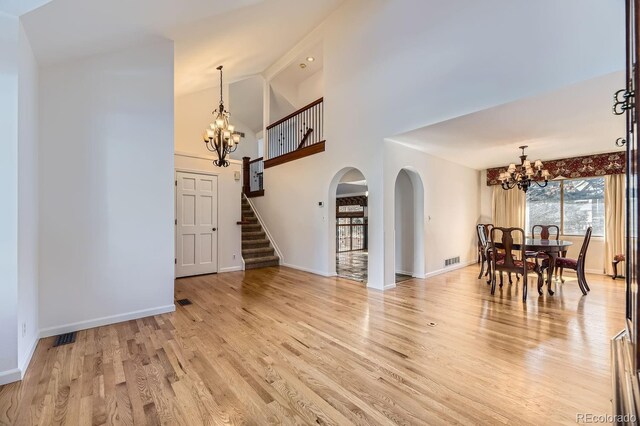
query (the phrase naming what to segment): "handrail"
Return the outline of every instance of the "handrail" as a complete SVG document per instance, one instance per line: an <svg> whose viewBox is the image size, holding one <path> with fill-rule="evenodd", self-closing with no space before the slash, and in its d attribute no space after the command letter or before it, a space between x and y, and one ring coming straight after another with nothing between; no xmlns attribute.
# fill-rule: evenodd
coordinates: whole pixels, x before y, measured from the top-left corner
<svg viewBox="0 0 640 426"><path fill-rule="evenodd" d="M266 127L267 131L274 127L285 122L286 121L292 118L308 109L309 109L323 102L323 97L322 97L315 101L314 101L307 105L297 110L283 118L277 121Z"/></svg>
<svg viewBox="0 0 640 426"><path fill-rule="evenodd" d="M257 158L253 160L249 161L249 164L251 164L261 161L263 161L263 157L258 157L260 158Z"/></svg>

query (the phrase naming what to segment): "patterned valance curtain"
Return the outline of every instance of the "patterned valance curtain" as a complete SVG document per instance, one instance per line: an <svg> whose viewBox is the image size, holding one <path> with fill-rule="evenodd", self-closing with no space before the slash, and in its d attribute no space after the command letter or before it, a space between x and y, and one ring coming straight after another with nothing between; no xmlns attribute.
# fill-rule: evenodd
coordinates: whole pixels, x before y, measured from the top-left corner
<svg viewBox="0 0 640 426"><path fill-rule="evenodd" d="M549 161L543 160L545 168L551 173L552 179L561 176L565 178L578 178L624 174L626 171L626 152L613 152L611 153L601 154L563 159ZM507 166L487 169L487 186L500 184L499 177L500 173L506 171Z"/></svg>

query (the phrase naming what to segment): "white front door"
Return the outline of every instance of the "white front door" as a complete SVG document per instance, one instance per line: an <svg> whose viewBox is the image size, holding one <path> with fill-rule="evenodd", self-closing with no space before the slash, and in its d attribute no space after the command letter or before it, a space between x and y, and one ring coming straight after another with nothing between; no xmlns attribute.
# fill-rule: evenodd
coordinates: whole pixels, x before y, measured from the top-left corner
<svg viewBox="0 0 640 426"><path fill-rule="evenodd" d="M213 176L181 172L176 172L176 199L176 277L180 277L204 274L217 273L217 177Z"/></svg>

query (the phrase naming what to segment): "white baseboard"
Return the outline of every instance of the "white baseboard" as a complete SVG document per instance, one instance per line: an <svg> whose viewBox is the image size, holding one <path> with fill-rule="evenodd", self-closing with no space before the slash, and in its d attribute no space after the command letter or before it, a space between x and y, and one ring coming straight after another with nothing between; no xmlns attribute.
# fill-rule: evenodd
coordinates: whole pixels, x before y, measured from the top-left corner
<svg viewBox="0 0 640 426"><path fill-rule="evenodd" d="M19 366L20 371L21 373L20 380L22 380L23 379L35 351L38 343L40 339L37 336L32 343L31 347L27 355Z"/></svg>
<svg viewBox="0 0 640 426"><path fill-rule="evenodd" d="M219 271L219 273L223 273L232 272L242 271L244 268L241 266L232 266L234 267L221 268Z"/></svg>
<svg viewBox="0 0 640 426"><path fill-rule="evenodd" d="M591 269L585 269L586 274L605 275L607 274L603 271L605 270ZM563 271L563 275L567 274L567 273L571 275L571 274L575 275L576 273L575 271L566 269Z"/></svg>
<svg viewBox="0 0 640 426"><path fill-rule="evenodd" d="M396 283L393 283L389 284L385 284L383 288L384 291L389 290L395 288L396 288Z"/></svg>
<svg viewBox="0 0 640 426"><path fill-rule="evenodd" d="M3 385L22 380L22 374L20 369L18 368L0 372L0 385Z"/></svg>
<svg viewBox="0 0 640 426"><path fill-rule="evenodd" d="M424 278L428 278L446 273L459 269L465 268L466 267L477 263L476 260L471 260L473 261L462 262L458 264L427 273L425 274Z"/></svg>
<svg viewBox="0 0 640 426"><path fill-rule="evenodd" d="M39 334L41 339L43 338L76 331L98 327L136 319L151 316L167 313L175 311L175 304L169 305L143 310L94 319L58 326L41 329Z"/></svg>
<svg viewBox="0 0 640 426"><path fill-rule="evenodd" d="M281 263L281 267L282 266L310 273L321 276L326 277L337 276L334 274L328 274L328 273L312 269L296 265L285 263Z"/></svg>
<svg viewBox="0 0 640 426"><path fill-rule="evenodd" d="M414 277L414 273L409 271L402 270L398 270L397 269L396 274L400 274Z"/></svg>

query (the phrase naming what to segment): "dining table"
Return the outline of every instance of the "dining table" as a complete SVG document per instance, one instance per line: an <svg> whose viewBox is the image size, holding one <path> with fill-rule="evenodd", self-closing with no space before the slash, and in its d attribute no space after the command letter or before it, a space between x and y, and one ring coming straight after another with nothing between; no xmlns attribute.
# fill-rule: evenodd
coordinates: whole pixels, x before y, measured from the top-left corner
<svg viewBox="0 0 640 426"><path fill-rule="evenodd" d="M560 256L565 256L568 249L573 244L572 241L551 239L542 239L526 238L524 243L526 252L541 252L545 254L549 257L549 264L550 266L547 271L547 289L549 294L553 295L554 293L550 285L555 267L554 267L556 259ZM522 244L514 241L512 245L513 251L522 251ZM496 242L495 245L498 248L504 248L501 242Z"/></svg>

